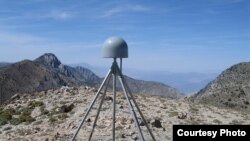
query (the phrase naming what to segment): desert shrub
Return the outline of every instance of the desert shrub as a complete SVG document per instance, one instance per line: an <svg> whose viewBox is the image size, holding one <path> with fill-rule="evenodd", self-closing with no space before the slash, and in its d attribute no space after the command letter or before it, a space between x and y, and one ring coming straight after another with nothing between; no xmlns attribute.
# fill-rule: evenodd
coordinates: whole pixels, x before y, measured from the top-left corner
<svg viewBox="0 0 250 141"><path fill-rule="evenodd" d="M201 122L196 120L191 120L189 123L192 125L197 125L201 124Z"/></svg>
<svg viewBox="0 0 250 141"><path fill-rule="evenodd" d="M13 109L5 109L7 110L2 110L0 114L0 125L4 125L8 123L8 121L12 119L12 115L14 115L16 111Z"/></svg>
<svg viewBox="0 0 250 141"><path fill-rule="evenodd" d="M0 116L0 125L4 125L8 123L8 121L12 119L12 115L10 113L6 112L3 112L5 113L1 113Z"/></svg>
<svg viewBox="0 0 250 141"><path fill-rule="evenodd" d="M166 101L165 99L161 98L160 97L160 102L163 103Z"/></svg>
<svg viewBox="0 0 250 141"><path fill-rule="evenodd" d="M3 110L1 111L0 116L0 125L3 125L8 123L8 122L13 125L17 125L23 122L32 122L36 119L33 119L30 115L32 111L32 109L28 108L18 108L18 110L12 109L14 108L8 108L10 109ZM14 118L13 115L19 115L19 117L18 118Z"/></svg>
<svg viewBox="0 0 250 141"><path fill-rule="evenodd" d="M25 115L21 114L18 119L21 121L19 122L28 122L29 123L34 121L36 120L29 115Z"/></svg>
<svg viewBox="0 0 250 141"><path fill-rule="evenodd" d="M48 115L49 113L50 112L46 109L44 108L46 107L42 106L40 108L41 115Z"/></svg>
<svg viewBox="0 0 250 141"><path fill-rule="evenodd" d="M192 119L191 119L189 123L192 125L197 125L204 124L204 120L203 120L200 118L194 118Z"/></svg>
<svg viewBox="0 0 250 141"><path fill-rule="evenodd" d="M9 126L7 127L6 127L2 130L5 131L12 129L13 128Z"/></svg>
<svg viewBox="0 0 250 141"><path fill-rule="evenodd" d="M171 112L170 111L169 116L172 117L178 116L178 112L174 111L175 112Z"/></svg>
<svg viewBox="0 0 250 141"><path fill-rule="evenodd" d="M222 124L222 122L220 120L216 119L214 119L213 122L217 124Z"/></svg>
<svg viewBox="0 0 250 141"><path fill-rule="evenodd" d="M233 120L228 124L230 124L235 125L240 124L244 123L243 122L235 119Z"/></svg>
<svg viewBox="0 0 250 141"><path fill-rule="evenodd" d="M193 106L191 106L189 110L191 113L198 113L199 111L199 109Z"/></svg>
<svg viewBox="0 0 250 141"><path fill-rule="evenodd" d="M58 115L58 119L63 120L69 117L68 116L66 113L63 113Z"/></svg>
<svg viewBox="0 0 250 141"><path fill-rule="evenodd" d="M249 105L249 102L248 101L244 101L244 102L245 105Z"/></svg>
<svg viewBox="0 0 250 141"><path fill-rule="evenodd" d="M13 118L10 120L10 124L14 125L18 125L18 124L22 123L20 119L18 118Z"/></svg>
<svg viewBox="0 0 250 141"><path fill-rule="evenodd" d="M26 107L21 109L17 112L20 114L25 115L30 115L33 109Z"/></svg>
<svg viewBox="0 0 250 141"><path fill-rule="evenodd" d="M107 107L104 107L104 105L101 109L101 111L105 111L111 108Z"/></svg>
<svg viewBox="0 0 250 141"><path fill-rule="evenodd" d="M12 108L9 108L5 110L2 112L7 112L11 114L12 115L18 114L17 113L17 111L16 110Z"/></svg>
<svg viewBox="0 0 250 141"><path fill-rule="evenodd" d="M59 103L62 105L64 105L68 103L68 101L60 101Z"/></svg>
<svg viewBox="0 0 250 141"><path fill-rule="evenodd" d="M33 101L29 102L28 106L31 108L39 107L44 105L44 103L40 101Z"/></svg>
<svg viewBox="0 0 250 141"><path fill-rule="evenodd" d="M49 116L49 122L52 123L56 122L57 120L55 117L51 116Z"/></svg>

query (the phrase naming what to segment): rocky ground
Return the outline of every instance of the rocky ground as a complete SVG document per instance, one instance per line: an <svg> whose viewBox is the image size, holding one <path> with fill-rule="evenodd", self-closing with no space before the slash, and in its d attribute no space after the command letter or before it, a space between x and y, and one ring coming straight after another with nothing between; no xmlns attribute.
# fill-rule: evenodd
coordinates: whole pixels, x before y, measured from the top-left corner
<svg viewBox="0 0 250 141"><path fill-rule="evenodd" d="M53 141L58 140L62 141L69 140L73 135L80 123L82 117L93 98L96 91L94 88L84 87L74 88L76 87L63 87L59 89L39 92L32 94L16 95L12 97L10 104L0 107L0 140L23 141L35 140L38 141ZM175 124L250 124L250 115L248 112L240 111L236 111L228 109L222 109L208 105L195 104L188 102L185 98L178 100L174 100L153 96L135 95L137 101L155 136L157 141L165 141L172 140L172 125ZM116 133L117 141L128 141L139 140L136 130L125 99L122 94L118 92L117 99ZM111 92L108 92L103 105L92 140L95 141L107 141L112 139L112 97ZM81 130L80 131L77 140L87 140L96 114L96 110L101 98L99 98ZM147 141L151 141L149 134L141 121L140 123L144 134Z"/></svg>

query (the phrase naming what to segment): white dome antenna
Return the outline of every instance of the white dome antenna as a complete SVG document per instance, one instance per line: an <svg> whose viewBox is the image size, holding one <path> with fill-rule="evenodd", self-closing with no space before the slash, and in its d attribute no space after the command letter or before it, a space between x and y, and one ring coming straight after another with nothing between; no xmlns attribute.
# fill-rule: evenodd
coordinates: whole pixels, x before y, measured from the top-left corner
<svg viewBox="0 0 250 141"><path fill-rule="evenodd" d="M104 43L102 49L102 54L104 58L128 58L128 48L127 44L122 38L118 37L111 37L107 39Z"/></svg>
<svg viewBox="0 0 250 141"><path fill-rule="evenodd" d="M122 58L128 58L128 48L127 44L122 38L116 37L109 37L104 43L102 47L102 56L105 58L113 58L113 62L112 65L104 79L95 96L93 100L83 118L79 126L71 140L71 141L75 141L75 139L77 135L88 115L90 111L93 107L105 84L104 92L102 94L101 99L93 125L90 135L88 139L81 139L90 141L94 132L95 126L96 128L96 123L100 113L102 105L104 101L111 77L113 78L113 109L112 128L112 137L113 141L115 141L115 131L116 109L116 86L117 76L118 78L125 96L129 106L130 110L132 116L138 133L141 141L145 141L138 119L135 109L136 108L139 113L142 120L149 132L153 140L154 141L156 141L154 136L148 125L148 124L143 115L130 89L129 88L127 83L123 76L122 71ZM120 69L116 61L117 58L120 58Z"/></svg>

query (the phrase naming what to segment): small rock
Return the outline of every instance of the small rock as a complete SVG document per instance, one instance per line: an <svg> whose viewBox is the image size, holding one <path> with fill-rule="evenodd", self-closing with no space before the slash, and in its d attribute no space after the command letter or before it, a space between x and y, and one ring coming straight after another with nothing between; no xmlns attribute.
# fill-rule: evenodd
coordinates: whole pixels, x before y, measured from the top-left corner
<svg viewBox="0 0 250 141"><path fill-rule="evenodd" d="M78 88L76 87L71 88L74 90L77 90L78 92Z"/></svg>
<svg viewBox="0 0 250 141"><path fill-rule="evenodd" d="M20 95L18 94L14 94L16 95L12 96L10 100L12 101L15 100L20 99Z"/></svg>
<svg viewBox="0 0 250 141"><path fill-rule="evenodd" d="M38 125L42 123L44 121L40 120L39 120L34 122L33 121L32 125Z"/></svg>
<svg viewBox="0 0 250 141"><path fill-rule="evenodd" d="M132 131L127 134L130 136L134 135L132 134L137 134L133 131Z"/></svg>
<svg viewBox="0 0 250 141"><path fill-rule="evenodd" d="M121 134L121 138L126 138L125 134L123 134L125 133Z"/></svg>
<svg viewBox="0 0 250 141"><path fill-rule="evenodd" d="M97 89L93 88L89 89L90 92L97 92Z"/></svg>
<svg viewBox="0 0 250 141"><path fill-rule="evenodd" d="M117 118L117 122L122 125L127 125L127 119L124 117L120 117L122 118Z"/></svg>
<svg viewBox="0 0 250 141"><path fill-rule="evenodd" d="M244 102L245 105L249 105L249 102L248 101L244 101Z"/></svg>
<svg viewBox="0 0 250 141"><path fill-rule="evenodd" d="M125 127L119 125L118 124L115 128L115 130L121 130Z"/></svg>
<svg viewBox="0 0 250 141"><path fill-rule="evenodd" d="M177 116L179 119L183 119L187 118L187 113L185 112L181 112L177 114L179 115Z"/></svg>
<svg viewBox="0 0 250 141"><path fill-rule="evenodd" d="M127 125L123 128L126 129L131 129L131 126L129 125Z"/></svg>
<svg viewBox="0 0 250 141"><path fill-rule="evenodd" d="M89 117L86 122L91 122L91 119Z"/></svg>
<svg viewBox="0 0 250 141"><path fill-rule="evenodd" d="M162 104L160 104L160 108L165 109L167 109L166 105Z"/></svg>
<svg viewBox="0 0 250 141"><path fill-rule="evenodd" d="M131 139L135 140L139 139L138 138L137 134L133 134L131 137Z"/></svg>
<svg viewBox="0 0 250 141"><path fill-rule="evenodd" d="M91 88L89 86L85 86L84 88L85 90L89 90Z"/></svg>
<svg viewBox="0 0 250 141"><path fill-rule="evenodd" d="M145 124L141 118L138 118L139 125L141 126L145 126Z"/></svg>
<svg viewBox="0 0 250 141"><path fill-rule="evenodd" d="M106 95L105 100L112 101L113 101L113 98L111 96L107 96Z"/></svg>
<svg viewBox="0 0 250 141"><path fill-rule="evenodd" d="M143 121L138 124L141 126L145 126L145 123Z"/></svg>
<svg viewBox="0 0 250 141"><path fill-rule="evenodd" d="M72 126L71 130L72 129L77 129L77 126Z"/></svg>
<svg viewBox="0 0 250 141"><path fill-rule="evenodd" d="M11 138L11 136L9 134L7 139L10 140Z"/></svg>
<svg viewBox="0 0 250 141"><path fill-rule="evenodd" d="M123 109L124 107L122 105L118 108Z"/></svg>
<svg viewBox="0 0 250 141"><path fill-rule="evenodd" d="M129 118L129 122L130 124L134 123L134 122L133 118Z"/></svg>
<svg viewBox="0 0 250 141"><path fill-rule="evenodd" d="M103 129L107 127L108 126L102 125L98 125L96 126L100 129Z"/></svg>
<svg viewBox="0 0 250 141"><path fill-rule="evenodd" d="M155 121L151 123L152 127L161 128L162 128L161 121L157 119L155 119Z"/></svg>
<svg viewBox="0 0 250 141"><path fill-rule="evenodd" d="M57 132L54 137L55 140L57 140L60 135L58 132Z"/></svg>

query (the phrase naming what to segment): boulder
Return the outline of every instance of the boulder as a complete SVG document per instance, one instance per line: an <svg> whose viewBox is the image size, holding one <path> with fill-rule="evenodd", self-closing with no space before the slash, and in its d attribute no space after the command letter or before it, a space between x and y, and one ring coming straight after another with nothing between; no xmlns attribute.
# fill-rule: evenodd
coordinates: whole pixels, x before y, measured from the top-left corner
<svg viewBox="0 0 250 141"><path fill-rule="evenodd" d="M72 103L68 105L64 105L57 109L57 112L60 112L67 113L71 111L72 111L73 107L74 109L74 104Z"/></svg>
<svg viewBox="0 0 250 141"><path fill-rule="evenodd" d="M156 119L151 123L152 127L161 128L162 128L162 125L160 120Z"/></svg>
<svg viewBox="0 0 250 141"><path fill-rule="evenodd" d="M185 112L179 112L177 117L180 119L184 119L187 118L187 113Z"/></svg>

